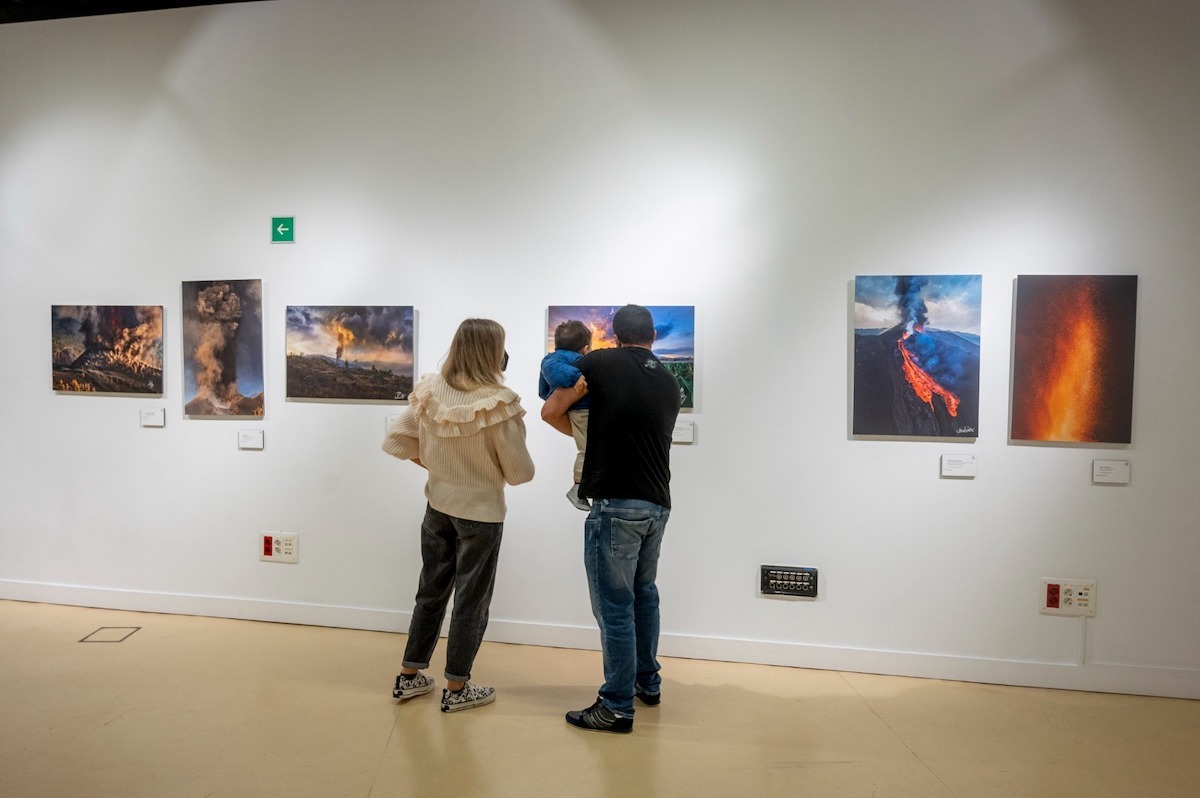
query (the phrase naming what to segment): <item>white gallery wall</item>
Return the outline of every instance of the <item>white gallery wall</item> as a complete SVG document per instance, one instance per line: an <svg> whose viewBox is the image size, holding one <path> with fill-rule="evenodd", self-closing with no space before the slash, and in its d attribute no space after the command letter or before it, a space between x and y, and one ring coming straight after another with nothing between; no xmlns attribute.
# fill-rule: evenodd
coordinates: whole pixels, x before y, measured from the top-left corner
<svg viewBox="0 0 1200 798"><path fill-rule="evenodd" d="M379 451L390 404L289 401L284 397L284 318L286 305L398 304L417 308L417 372L435 371L457 324L468 315L494 317L508 329L509 383L523 397L537 478L512 490L489 640L595 648L581 559L582 515L566 502L573 446L538 420L537 377L549 304L679 304L696 306L696 443L672 448L674 507L660 570L665 654L1032 685L1200 697L1200 616L1193 602L1200 551L1200 412L1200 94L1200 5L1173 0L787 1L508 0L501 2L276 1L0 26L0 404L0 597L403 631L417 584L423 471ZM862 274L983 274L980 423L976 441L857 439L850 434L853 277ZM1139 274L1133 444L1114 447L1012 444L1008 438L1013 283L1017 274ZM261 420L188 419L182 414L181 281L262 278L264 290L266 413ZM166 307L163 397L67 395L50 390L51 304L160 304ZM1097 615L1087 620L1038 613L1042 577L1096 579ZM762 563L819 567L821 594L814 602L758 596ZM260 530L299 534L298 565L260 562ZM1092 485L1095 458L1131 460L1130 485ZM976 454L975 480L939 479L942 454ZM295 216L296 244L269 244L271 216ZM264 430L264 451L238 451L239 431ZM166 407L165 429L140 428L141 409Z"/></svg>

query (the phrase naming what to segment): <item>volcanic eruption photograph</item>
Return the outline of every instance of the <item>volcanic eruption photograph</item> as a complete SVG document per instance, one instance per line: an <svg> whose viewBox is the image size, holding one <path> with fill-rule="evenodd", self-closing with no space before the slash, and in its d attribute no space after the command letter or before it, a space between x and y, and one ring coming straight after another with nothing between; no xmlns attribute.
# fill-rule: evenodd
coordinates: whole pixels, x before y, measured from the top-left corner
<svg viewBox="0 0 1200 798"><path fill-rule="evenodd" d="M51 312L52 336L52 387L54 391L148 394L162 394L163 381L162 306L79 306L55 305Z"/></svg>
<svg viewBox="0 0 1200 798"><path fill-rule="evenodd" d="M1011 439L1032 441L1129 444L1132 439L1134 352L1138 277L1134 276L1024 276L1017 276L1014 321Z"/></svg>
<svg viewBox="0 0 1200 798"><path fill-rule="evenodd" d="M656 335L652 350L666 368L675 376L680 388L682 408L694 408L695 388L694 366L695 362L694 306L645 306L654 319ZM612 317L621 306L549 306L546 353L554 351L554 332L560 323L570 320L581 320L592 332L592 349L614 348L618 345L612 330Z"/></svg>
<svg viewBox="0 0 1200 798"><path fill-rule="evenodd" d="M261 280L234 280L230 281L192 281L183 283L183 337L185 414L189 416L260 416L264 414L262 296Z"/></svg>
<svg viewBox="0 0 1200 798"><path fill-rule="evenodd" d="M409 306L288 306L286 317L286 372L287 398L304 398L404 401L413 389L414 368L413 351L413 308Z"/></svg>
<svg viewBox="0 0 1200 798"><path fill-rule="evenodd" d="M855 278L854 322L854 373L852 433L858 435L978 438L980 322L982 277L978 275L940 275L932 276L859 276Z"/></svg>

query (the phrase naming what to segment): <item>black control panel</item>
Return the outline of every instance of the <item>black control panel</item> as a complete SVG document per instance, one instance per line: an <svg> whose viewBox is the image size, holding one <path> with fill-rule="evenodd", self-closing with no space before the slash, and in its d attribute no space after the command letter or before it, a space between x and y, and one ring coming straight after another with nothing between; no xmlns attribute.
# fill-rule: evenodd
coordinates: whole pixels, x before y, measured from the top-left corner
<svg viewBox="0 0 1200 798"><path fill-rule="evenodd" d="M818 573L817 568L768 565L761 565L760 592L764 594L796 596L814 598L818 595Z"/></svg>

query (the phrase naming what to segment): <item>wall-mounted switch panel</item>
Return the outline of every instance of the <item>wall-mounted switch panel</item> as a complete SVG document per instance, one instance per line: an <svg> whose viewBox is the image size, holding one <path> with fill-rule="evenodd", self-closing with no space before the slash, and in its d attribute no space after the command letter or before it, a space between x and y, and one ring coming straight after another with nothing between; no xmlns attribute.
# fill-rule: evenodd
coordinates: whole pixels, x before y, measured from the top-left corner
<svg viewBox="0 0 1200 798"><path fill-rule="evenodd" d="M787 566L762 565L760 572L760 590L761 594L782 595L815 598L818 592L818 572L816 568Z"/></svg>
<svg viewBox="0 0 1200 798"><path fill-rule="evenodd" d="M287 534L276 532L262 532L260 546L260 560L269 562L292 563L298 563L298 536L294 534Z"/></svg>
<svg viewBox="0 0 1200 798"><path fill-rule="evenodd" d="M1041 612L1045 614L1090 617L1095 617L1096 591L1096 580L1044 578L1041 582Z"/></svg>

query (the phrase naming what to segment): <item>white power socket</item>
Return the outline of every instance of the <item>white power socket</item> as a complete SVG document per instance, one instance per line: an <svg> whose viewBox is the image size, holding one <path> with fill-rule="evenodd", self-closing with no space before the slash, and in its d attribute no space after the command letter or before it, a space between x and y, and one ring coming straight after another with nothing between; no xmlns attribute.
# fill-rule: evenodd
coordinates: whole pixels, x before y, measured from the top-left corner
<svg viewBox="0 0 1200 798"><path fill-rule="evenodd" d="M1041 593L1041 612L1045 614L1071 616L1094 617L1096 613L1096 580L1074 579L1043 578Z"/></svg>
<svg viewBox="0 0 1200 798"><path fill-rule="evenodd" d="M298 563L298 535L264 531L261 535L259 552L261 560L269 562L292 563Z"/></svg>

